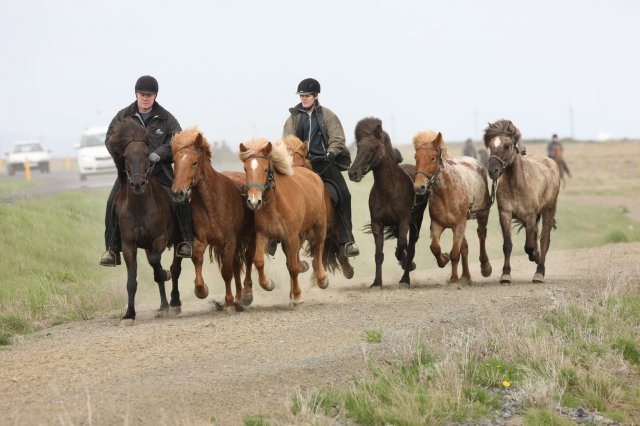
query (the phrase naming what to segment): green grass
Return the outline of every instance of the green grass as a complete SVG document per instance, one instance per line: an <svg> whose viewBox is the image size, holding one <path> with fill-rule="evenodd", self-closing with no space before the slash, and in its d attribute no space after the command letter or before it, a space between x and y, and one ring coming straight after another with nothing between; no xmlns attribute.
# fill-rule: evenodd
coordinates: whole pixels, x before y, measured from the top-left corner
<svg viewBox="0 0 640 426"><path fill-rule="evenodd" d="M8 180L0 179L0 196L5 195L24 192L27 189L35 187L41 183L41 179L34 179L29 182L25 180Z"/></svg>
<svg viewBox="0 0 640 426"><path fill-rule="evenodd" d="M368 343L380 343L382 340L382 330L373 329L371 330L365 330L363 334L363 339Z"/></svg>

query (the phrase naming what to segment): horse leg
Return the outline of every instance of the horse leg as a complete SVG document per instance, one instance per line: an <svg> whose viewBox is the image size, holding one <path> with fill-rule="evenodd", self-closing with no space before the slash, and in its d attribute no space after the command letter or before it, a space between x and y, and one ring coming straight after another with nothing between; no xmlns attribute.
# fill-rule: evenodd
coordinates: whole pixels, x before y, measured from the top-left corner
<svg viewBox="0 0 640 426"><path fill-rule="evenodd" d="M326 227L323 233L322 225L318 225L314 230L315 240L312 250L313 256L312 263L314 278L318 286L322 289L326 289L329 284L328 276L324 267L323 258L326 233Z"/></svg>
<svg viewBox="0 0 640 426"><path fill-rule="evenodd" d="M538 263L539 259L539 251L537 245L537 225L535 216L526 221L525 226L526 235L525 246L524 248L526 253L528 254L529 260L533 262Z"/></svg>
<svg viewBox="0 0 640 426"><path fill-rule="evenodd" d="M499 213L500 224L503 236L503 247L504 261L502 275L499 282L502 284L510 284L511 280L510 271L511 273L510 259L512 248L511 224L512 216L511 212L501 211Z"/></svg>
<svg viewBox="0 0 640 426"><path fill-rule="evenodd" d="M480 257L479 257L481 269L481 273L483 277L489 277L492 272L492 268L488 256L486 249L487 226L488 224L488 213L481 215L477 217L478 224L477 233L479 239L480 245Z"/></svg>
<svg viewBox="0 0 640 426"><path fill-rule="evenodd" d="M157 251L147 249L145 250L148 262L153 269L154 280L158 285L160 295L161 303L159 310L162 313L169 311L169 306L165 289L165 281L171 278L170 276L170 272L163 270L161 264L161 253Z"/></svg>
<svg viewBox="0 0 640 426"><path fill-rule="evenodd" d="M225 295L224 310L227 311L234 307L234 297L231 288L231 282L233 278L233 272L235 249L235 245L233 241L227 241L223 248L222 263L220 271L225 284Z"/></svg>
<svg viewBox="0 0 640 426"><path fill-rule="evenodd" d="M404 267L404 273L399 284L406 284L406 286L410 286L410 281L409 272L415 270L416 266L415 262L413 260L415 256L415 248L418 240L426 205L421 208L420 206L416 206L411 216L409 228L409 238L406 261Z"/></svg>
<svg viewBox="0 0 640 426"><path fill-rule="evenodd" d="M546 271L545 270L546 255L550 245L550 234L555 222L555 207L542 213L542 227L540 245L541 255L534 275L532 281L535 283L543 283Z"/></svg>
<svg viewBox="0 0 640 426"><path fill-rule="evenodd" d="M384 240L384 232L382 223L375 223L371 222L371 230L374 238L375 246L375 259L376 269L374 281L370 288L377 287L382 288L381 268L384 258L383 248Z"/></svg>
<svg viewBox="0 0 640 426"><path fill-rule="evenodd" d="M136 279L137 275L137 261L136 256L137 248L135 245L123 244L123 255L127 269L127 283L128 303L126 312L122 319L123 323L129 325L133 325L136 316L135 307L135 296L137 289L137 283Z"/></svg>
<svg viewBox="0 0 640 426"><path fill-rule="evenodd" d="M204 253L206 249L207 245L206 240L202 239L196 238L193 245L193 250L192 261L194 265L195 271L195 286L194 290L195 294L199 299L203 299L207 297L209 293L208 287L204 281L203 277L202 272Z"/></svg>
<svg viewBox="0 0 640 426"><path fill-rule="evenodd" d="M463 222L462 224L452 228L453 236L452 247L450 253L451 266L452 272L449 282L452 283L458 282L459 278L458 273L458 265L462 253L465 258L468 253L468 249L466 254L463 254L462 247L467 244L464 234L466 226L466 222ZM469 281L470 279L468 268L468 259L463 258L463 270L462 277ZM465 268L465 262L466 264L466 271Z"/></svg>
<svg viewBox="0 0 640 426"><path fill-rule="evenodd" d="M261 249L254 249L254 258L253 262L258 272L259 278L259 283L262 288L267 291L272 291L275 287L273 281L269 279L266 275L264 271L264 250L262 249L265 245L267 238L263 233L257 233L256 238L256 242L255 247Z"/></svg>
<svg viewBox="0 0 640 426"><path fill-rule="evenodd" d="M253 260L255 252L255 236L250 237L244 254L245 258L245 278L243 282L242 296L240 302L244 306L248 306L252 303L253 299L252 284L252 278L251 276L252 272Z"/></svg>
<svg viewBox="0 0 640 426"><path fill-rule="evenodd" d="M283 241L283 248L286 255L286 264L290 277L290 300L289 307L303 303L301 295L301 290L298 282L299 266L299 239L297 235L292 236L294 237L290 237L285 241Z"/></svg>
<svg viewBox="0 0 640 426"><path fill-rule="evenodd" d="M172 281L172 287L170 304L170 309L173 313L177 314L181 313L181 303L178 283L181 272L181 266L182 258L178 257L174 250L174 254L172 264L170 268L170 273Z"/></svg>
<svg viewBox="0 0 640 426"><path fill-rule="evenodd" d="M408 259L409 254L408 253L407 234L409 233L410 223L410 216L405 219L400 223L399 230L398 245L396 251L396 259L400 253L399 261L403 269L403 275L400 281L400 284L409 285L409 278L410 262Z"/></svg>
<svg viewBox="0 0 640 426"><path fill-rule="evenodd" d="M437 263L440 268L444 268L450 260L450 257L448 253L441 253L441 247L439 241L441 235L444 229L439 223L432 221L430 226L432 238L430 247L431 251L436 259Z"/></svg>

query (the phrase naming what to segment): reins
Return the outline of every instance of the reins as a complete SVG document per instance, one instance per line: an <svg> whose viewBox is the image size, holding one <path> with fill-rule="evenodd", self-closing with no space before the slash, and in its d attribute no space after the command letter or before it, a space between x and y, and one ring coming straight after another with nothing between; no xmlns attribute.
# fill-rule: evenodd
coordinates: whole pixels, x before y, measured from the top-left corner
<svg viewBox="0 0 640 426"><path fill-rule="evenodd" d="M144 184L147 184L149 180L151 174L154 168L156 163L149 161L150 165L149 166L146 170L145 173L138 173L130 174L129 171L125 167L125 171L128 179L131 184L133 184L132 180L137 176L141 176L144 180ZM141 143L145 145L145 146L148 145L143 142L137 141L132 141L134 142L130 142L130 144L137 143Z"/></svg>

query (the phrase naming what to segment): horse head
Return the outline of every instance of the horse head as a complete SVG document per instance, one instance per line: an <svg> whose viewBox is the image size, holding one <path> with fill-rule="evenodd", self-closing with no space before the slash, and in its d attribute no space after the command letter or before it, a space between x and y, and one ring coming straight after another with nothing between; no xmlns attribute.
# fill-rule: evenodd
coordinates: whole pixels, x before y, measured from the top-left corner
<svg viewBox="0 0 640 426"><path fill-rule="evenodd" d="M518 143L521 137L521 134L515 125L510 120L501 120L491 123L485 130L484 139L485 146L489 151L488 173L492 180L498 179L506 168L512 164L519 152Z"/></svg>
<svg viewBox="0 0 640 426"><path fill-rule="evenodd" d="M119 122L114 126L113 133L110 137L107 143L108 148L120 170L124 169L128 181L134 193L138 195L144 193L145 189L154 166L149 160L148 144L149 140L146 129L132 118L128 118Z"/></svg>
<svg viewBox="0 0 640 426"><path fill-rule="evenodd" d="M385 155L385 144L389 139L387 133L383 130L381 120L376 118L364 118L356 125L355 134L357 152L356 157L348 171L350 180L359 183L366 174L377 166Z"/></svg>
<svg viewBox="0 0 640 426"><path fill-rule="evenodd" d="M288 153L292 156L292 167L305 167L312 170L311 162L307 158L308 150L307 145L295 136L291 135L284 137L282 142L287 148Z"/></svg>
<svg viewBox="0 0 640 426"><path fill-rule="evenodd" d="M174 180L171 189L173 199L177 202L183 202L191 196L191 190L203 178L203 168L211 162L211 151L210 146L206 139L199 130L195 128L190 128L175 135L172 141L172 151L174 163Z"/></svg>
<svg viewBox="0 0 640 426"><path fill-rule="evenodd" d="M250 209L255 210L260 209L264 203L264 193L271 190L275 184L274 173L270 156L274 147L270 141L262 140L245 143L240 143L239 150L239 155L244 164L244 169L246 177L245 190L247 198L247 205Z"/></svg>
<svg viewBox="0 0 640 426"><path fill-rule="evenodd" d="M420 132L414 137L413 142L415 151L416 171L414 186L414 190L417 195L423 195L429 192L438 175L443 164L443 156L446 152L443 138L441 132L428 131Z"/></svg>

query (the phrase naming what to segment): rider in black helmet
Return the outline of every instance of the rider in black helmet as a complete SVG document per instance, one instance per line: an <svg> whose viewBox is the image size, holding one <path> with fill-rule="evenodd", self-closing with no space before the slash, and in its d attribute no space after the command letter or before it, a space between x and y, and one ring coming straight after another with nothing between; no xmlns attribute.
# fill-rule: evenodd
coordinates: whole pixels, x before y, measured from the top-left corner
<svg viewBox="0 0 640 426"><path fill-rule="evenodd" d="M334 189L333 193L337 193L337 209L341 218L340 241L342 253L349 257L357 256L359 252L352 233L351 210L351 196L341 172L347 170L351 162L350 153L346 146L344 131L338 117L328 108L320 106L318 99L321 87L318 81L312 78L306 78L299 83L296 93L300 98L301 102L289 110L290 114L284 125L283 136L294 135L307 144L309 159L315 172L320 176L324 183Z"/></svg>
<svg viewBox="0 0 640 426"><path fill-rule="evenodd" d="M158 83L154 77L146 75L141 77L136 81L135 88L136 101L118 112L109 125L106 137L105 145L113 133L113 128L116 123L129 117L134 117L149 130L149 161L157 164L151 176L158 180L164 187L170 187L173 179L171 142L174 134L181 131L180 125L174 116L157 103ZM101 257L100 266L115 266L120 263L121 240L118 223L118 217L114 208L115 197L121 186L117 178L108 199L105 217L105 242L106 250ZM176 249L176 256L183 257L192 257L192 247L193 235L191 211L189 204L187 202L173 205L184 241ZM123 170L118 170L119 174L127 173Z"/></svg>

